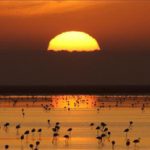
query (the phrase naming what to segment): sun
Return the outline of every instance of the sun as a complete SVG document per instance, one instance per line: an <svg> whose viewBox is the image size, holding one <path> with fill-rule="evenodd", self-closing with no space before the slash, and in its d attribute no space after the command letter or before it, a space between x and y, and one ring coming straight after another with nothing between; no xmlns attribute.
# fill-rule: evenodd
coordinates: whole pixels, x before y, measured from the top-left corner
<svg viewBox="0 0 150 150"><path fill-rule="evenodd" d="M99 51L101 50L99 45L95 38L94 38L88 34L84 32L76 31L67 31L69 32L64 32L56 36L52 39L50 41L48 47L48 51L56 51L56 52L60 51L75 52L73 51L80 52L88 52Z"/></svg>

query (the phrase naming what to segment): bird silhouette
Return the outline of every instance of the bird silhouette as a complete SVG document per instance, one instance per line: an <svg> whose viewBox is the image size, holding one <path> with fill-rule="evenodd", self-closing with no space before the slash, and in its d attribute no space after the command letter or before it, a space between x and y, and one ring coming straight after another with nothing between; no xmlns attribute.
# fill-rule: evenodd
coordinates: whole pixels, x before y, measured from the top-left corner
<svg viewBox="0 0 150 150"><path fill-rule="evenodd" d="M60 127L61 126L57 125L55 127L57 133L59 131Z"/></svg>
<svg viewBox="0 0 150 150"><path fill-rule="evenodd" d="M130 145L130 139L127 139L126 144L127 147L131 146Z"/></svg>
<svg viewBox="0 0 150 150"><path fill-rule="evenodd" d="M24 135L21 135L20 139L21 141L21 147L23 147L22 142L24 139Z"/></svg>
<svg viewBox="0 0 150 150"><path fill-rule="evenodd" d="M30 132L31 131L27 130L24 132L24 134L26 137L26 142L28 142L28 136Z"/></svg>
<svg viewBox="0 0 150 150"><path fill-rule="evenodd" d="M60 123L60 122L56 122L56 126L61 124Z"/></svg>
<svg viewBox="0 0 150 150"><path fill-rule="evenodd" d="M10 124L11 123L7 122L4 124L4 129L6 133L8 130L8 126L9 128Z"/></svg>
<svg viewBox="0 0 150 150"><path fill-rule="evenodd" d="M68 131L69 132L69 136L71 136L72 128L68 128L67 132Z"/></svg>
<svg viewBox="0 0 150 150"><path fill-rule="evenodd" d="M112 143L112 150L114 150L116 142L113 140Z"/></svg>
<svg viewBox="0 0 150 150"><path fill-rule="evenodd" d="M40 144L40 141L36 141L35 145L36 143L36 148L38 148Z"/></svg>
<svg viewBox="0 0 150 150"><path fill-rule="evenodd" d="M37 132L39 133L39 138L41 141L41 137L42 129L40 127L40 130L39 128Z"/></svg>
<svg viewBox="0 0 150 150"><path fill-rule="evenodd" d="M108 128L104 128L104 130L102 131L107 132L108 130Z"/></svg>
<svg viewBox="0 0 150 150"><path fill-rule="evenodd" d="M98 140L98 144L101 144L102 142L102 137L101 136L97 136L96 139Z"/></svg>
<svg viewBox="0 0 150 150"><path fill-rule="evenodd" d="M31 149L32 150L34 149L34 145L32 144L29 145L29 146Z"/></svg>
<svg viewBox="0 0 150 150"><path fill-rule="evenodd" d="M49 128L51 124L50 125L50 120L47 120L48 125L48 129Z"/></svg>
<svg viewBox="0 0 150 150"><path fill-rule="evenodd" d="M94 123L91 123L90 125L91 129L93 129Z"/></svg>
<svg viewBox="0 0 150 150"><path fill-rule="evenodd" d="M34 127L31 131L32 135L32 140L34 140L34 136L36 129Z"/></svg>
<svg viewBox="0 0 150 150"><path fill-rule="evenodd" d="M139 142L140 144L140 138L133 140L133 142L135 145L136 146Z"/></svg>
<svg viewBox="0 0 150 150"><path fill-rule="evenodd" d="M105 122L101 122L101 127L104 129L107 125Z"/></svg>
<svg viewBox="0 0 150 150"><path fill-rule="evenodd" d="M102 133L101 136L102 138L106 137L106 134Z"/></svg>
<svg viewBox="0 0 150 150"><path fill-rule="evenodd" d="M129 124L129 129L132 129L133 123L133 121L130 121Z"/></svg>
<svg viewBox="0 0 150 150"><path fill-rule="evenodd" d="M97 126L96 128L97 132L97 136L98 135L100 130L100 126Z"/></svg>
<svg viewBox="0 0 150 150"><path fill-rule="evenodd" d="M17 125L16 126L16 130L17 130L16 134L19 135L19 130L21 127L21 125L19 124Z"/></svg>
<svg viewBox="0 0 150 150"><path fill-rule="evenodd" d="M64 135L65 141L65 145L68 145L68 143L70 136L68 135Z"/></svg>
<svg viewBox="0 0 150 150"><path fill-rule="evenodd" d="M111 132L109 131L107 132L108 138L109 143L110 141Z"/></svg>
<svg viewBox="0 0 150 150"><path fill-rule="evenodd" d="M129 128L126 128L123 132L127 133L126 134L126 139L128 136L128 132L130 131Z"/></svg>
<svg viewBox="0 0 150 150"><path fill-rule="evenodd" d="M58 133L54 133L53 135L52 144L57 144L57 140L59 135Z"/></svg>
<svg viewBox="0 0 150 150"><path fill-rule="evenodd" d="M9 145L5 145L5 150L8 150L9 149Z"/></svg>
<svg viewBox="0 0 150 150"><path fill-rule="evenodd" d="M53 133L54 132L57 132L57 129L56 128L52 128Z"/></svg>

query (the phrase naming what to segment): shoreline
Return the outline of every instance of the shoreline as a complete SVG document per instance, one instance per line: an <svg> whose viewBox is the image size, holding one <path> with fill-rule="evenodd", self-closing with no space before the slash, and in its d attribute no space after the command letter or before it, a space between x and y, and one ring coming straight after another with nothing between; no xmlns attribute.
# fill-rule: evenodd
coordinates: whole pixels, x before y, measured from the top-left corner
<svg viewBox="0 0 150 150"><path fill-rule="evenodd" d="M146 86L128 85L122 85L118 86L112 85L105 86L101 85L102 86L96 85L78 86L79 85L67 86L55 86L39 85L37 86L0 86L0 95L56 95L54 94L58 95L67 94L65 95L75 94L87 94L94 95L92 94L101 95L150 95L150 86Z"/></svg>

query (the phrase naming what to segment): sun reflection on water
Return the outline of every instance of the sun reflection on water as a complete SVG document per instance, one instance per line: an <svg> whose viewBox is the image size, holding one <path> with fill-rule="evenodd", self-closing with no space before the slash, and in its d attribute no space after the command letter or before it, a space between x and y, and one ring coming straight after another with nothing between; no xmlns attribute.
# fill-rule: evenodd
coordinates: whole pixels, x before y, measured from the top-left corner
<svg viewBox="0 0 150 150"><path fill-rule="evenodd" d="M64 95L62 96L52 96L52 103L55 108L94 108L97 104L97 98L96 96L84 95Z"/></svg>
<svg viewBox="0 0 150 150"><path fill-rule="evenodd" d="M99 109L107 107L111 108L112 107L142 107L143 105L149 107L150 99L150 97L148 96L127 96L119 95L115 96L115 95L90 95L8 95L6 96L0 95L0 108L7 107L41 107L51 109L59 108L64 109L64 108L69 109L87 109L94 108Z"/></svg>

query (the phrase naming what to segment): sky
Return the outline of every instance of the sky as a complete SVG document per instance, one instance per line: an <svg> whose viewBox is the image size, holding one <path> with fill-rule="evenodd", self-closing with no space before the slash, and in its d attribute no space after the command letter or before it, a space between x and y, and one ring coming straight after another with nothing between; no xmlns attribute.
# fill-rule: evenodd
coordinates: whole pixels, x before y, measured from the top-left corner
<svg viewBox="0 0 150 150"><path fill-rule="evenodd" d="M150 85L150 28L150 2L147 0L0 0L0 70L0 85L47 85L51 86L78 85ZM49 41L57 35L63 32L73 30L86 32L96 39L102 49L100 52L82 53L69 53L65 52L57 53L47 51Z"/></svg>

